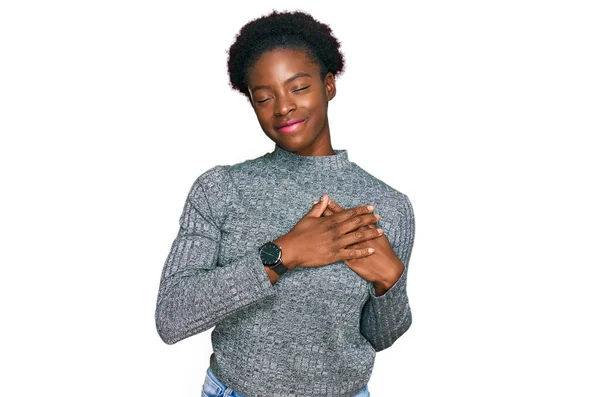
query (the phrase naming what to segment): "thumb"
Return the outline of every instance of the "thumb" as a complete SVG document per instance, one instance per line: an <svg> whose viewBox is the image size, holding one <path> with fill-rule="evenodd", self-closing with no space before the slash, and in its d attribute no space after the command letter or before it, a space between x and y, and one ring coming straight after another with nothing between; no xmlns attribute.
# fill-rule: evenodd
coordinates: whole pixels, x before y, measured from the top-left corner
<svg viewBox="0 0 600 397"><path fill-rule="evenodd" d="M311 209L307 214L307 216L317 217L321 217L324 212L327 208L328 202L329 202L329 198L327 194L324 194L319 202L311 208Z"/></svg>

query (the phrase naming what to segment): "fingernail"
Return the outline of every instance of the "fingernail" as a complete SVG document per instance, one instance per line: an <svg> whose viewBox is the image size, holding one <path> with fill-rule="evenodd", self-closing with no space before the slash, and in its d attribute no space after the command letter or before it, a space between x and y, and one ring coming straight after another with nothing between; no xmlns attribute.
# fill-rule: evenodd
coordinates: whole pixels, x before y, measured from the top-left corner
<svg viewBox="0 0 600 397"><path fill-rule="evenodd" d="M368 252L371 253L375 252L374 251L374 249L372 248L368 248Z"/></svg>
<svg viewBox="0 0 600 397"><path fill-rule="evenodd" d="M319 202L317 201L319 200L315 200L311 203L314 205Z"/></svg>
<svg viewBox="0 0 600 397"><path fill-rule="evenodd" d="M367 207L369 211L370 209L370 211L374 209L374 206L373 205L368 205Z"/></svg>
<svg viewBox="0 0 600 397"><path fill-rule="evenodd" d="M383 233L383 229L379 228L377 229L378 233L381 233L379 234Z"/></svg>

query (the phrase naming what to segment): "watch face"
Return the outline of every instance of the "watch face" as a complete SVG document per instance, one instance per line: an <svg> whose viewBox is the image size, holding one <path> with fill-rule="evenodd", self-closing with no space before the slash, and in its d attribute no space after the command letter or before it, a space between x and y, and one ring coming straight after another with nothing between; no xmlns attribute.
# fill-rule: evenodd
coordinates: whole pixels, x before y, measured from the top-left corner
<svg viewBox="0 0 600 397"><path fill-rule="evenodd" d="M265 265L272 265L276 263L280 258L281 254L281 250L276 244L269 242L262 247L260 252L260 256L262 261Z"/></svg>

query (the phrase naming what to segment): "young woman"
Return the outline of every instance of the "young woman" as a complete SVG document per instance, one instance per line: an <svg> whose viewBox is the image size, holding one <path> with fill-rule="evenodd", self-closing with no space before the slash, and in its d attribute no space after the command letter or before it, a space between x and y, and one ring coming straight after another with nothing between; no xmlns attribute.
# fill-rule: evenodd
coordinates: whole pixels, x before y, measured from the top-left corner
<svg viewBox="0 0 600 397"><path fill-rule="evenodd" d="M390 347L411 325L411 312L406 292L406 275L414 239L415 226L412 206L407 196L389 186L349 160L347 149L332 149L327 109L336 92L335 77L343 71L344 58L329 27L303 12L273 12L250 22L241 29L229 51L228 68L231 86L247 97L265 134L276 144L272 153L231 165L217 165L201 174L193 183L179 221L180 227L163 269L156 309L156 326L161 339L169 345L214 327L211 335L213 348L201 393L206 397L370 396L367 385L377 352Z"/></svg>

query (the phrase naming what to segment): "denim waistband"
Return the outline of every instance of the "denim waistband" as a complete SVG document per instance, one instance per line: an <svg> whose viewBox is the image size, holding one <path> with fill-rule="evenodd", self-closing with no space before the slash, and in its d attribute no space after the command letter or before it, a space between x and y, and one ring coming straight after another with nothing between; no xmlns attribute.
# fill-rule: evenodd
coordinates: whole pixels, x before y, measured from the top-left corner
<svg viewBox="0 0 600 397"><path fill-rule="evenodd" d="M205 380L202 391L202 397L246 397L243 393L237 392L220 381L209 367L207 370Z"/></svg>
<svg viewBox="0 0 600 397"><path fill-rule="evenodd" d="M228 387L220 381L209 367L206 372L206 376L202 391L202 397L246 397L246 396ZM362 389L355 395L352 397L369 397L370 393L368 389L368 385L364 385L366 386Z"/></svg>

